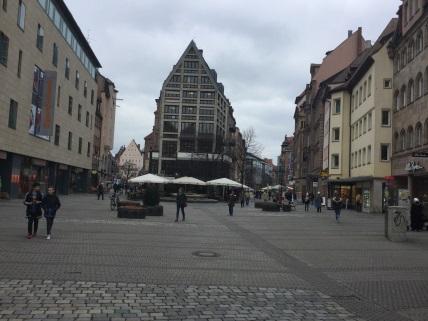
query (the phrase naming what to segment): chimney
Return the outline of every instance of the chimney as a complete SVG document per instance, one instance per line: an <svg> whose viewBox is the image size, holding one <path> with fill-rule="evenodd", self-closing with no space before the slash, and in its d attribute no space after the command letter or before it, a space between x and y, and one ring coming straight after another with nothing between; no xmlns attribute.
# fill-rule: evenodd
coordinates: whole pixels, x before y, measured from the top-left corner
<svg viewBox="0 0 428 321"><path fill-rule="evenodd" d="M350 38L352 36L353 32L352 30L348 30L348 38Z"/></svg>

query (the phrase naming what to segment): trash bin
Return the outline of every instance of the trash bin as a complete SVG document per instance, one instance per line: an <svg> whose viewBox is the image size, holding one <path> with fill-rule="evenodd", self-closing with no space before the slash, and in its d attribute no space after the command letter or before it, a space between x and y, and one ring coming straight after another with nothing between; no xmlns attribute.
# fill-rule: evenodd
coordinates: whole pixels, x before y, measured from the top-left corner
<svg viewBox="0 0 428 321"><path fill-rule="evenodd" d="M402 242L407 241L407 236L408 220L407 218L409 209L407 207L393 206L388 207L388 211L385 216L385 235L390 241L397 242Z"/></svg>

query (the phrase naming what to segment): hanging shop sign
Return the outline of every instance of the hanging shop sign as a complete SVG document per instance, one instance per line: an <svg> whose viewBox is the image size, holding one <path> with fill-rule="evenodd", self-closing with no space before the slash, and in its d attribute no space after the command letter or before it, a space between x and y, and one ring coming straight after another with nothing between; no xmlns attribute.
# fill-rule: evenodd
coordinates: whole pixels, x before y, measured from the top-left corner
<svg viewBox="0 0 428 321"><path fill-rule="evenodd" d="M405 170L409 172L415 172L415 171L424 169L425 168L418 163L419 162L413 161L409 161L406 165Z"/></svg>

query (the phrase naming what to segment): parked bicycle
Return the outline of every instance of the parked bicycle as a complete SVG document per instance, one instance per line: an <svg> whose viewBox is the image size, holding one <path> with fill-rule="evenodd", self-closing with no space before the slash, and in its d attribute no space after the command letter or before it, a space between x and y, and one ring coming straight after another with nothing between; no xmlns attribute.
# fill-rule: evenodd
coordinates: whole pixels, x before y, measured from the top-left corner
<svg viewBox="0 0 428 321"><path fill-rule="evenodd" d="M110 198L110 207L111 211L113 211L117 209L119 201L119 197L118 193L113 193Z"/></svg>

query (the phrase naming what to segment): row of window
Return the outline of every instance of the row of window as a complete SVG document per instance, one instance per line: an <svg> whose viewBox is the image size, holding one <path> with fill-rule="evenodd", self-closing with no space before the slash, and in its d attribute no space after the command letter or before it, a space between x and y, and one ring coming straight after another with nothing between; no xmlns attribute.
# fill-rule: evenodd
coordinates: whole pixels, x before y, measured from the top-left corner
<svg viewBox="0 0 428 321"><path fill-rule="evenodd" d="M0 31L0 63L7 67L8 59L9 43L9 39L4 33ZM23 57L23 51L19 50L18 54L18 58L17 77L20 78L22 69ZM57 67L58 59L58 47L55 42L53 45L52 59L52 63ZM70 72L70 63L68 57L65 60L65 78L69 80ZM76 69L75 76L75 88L79 91L80 83L80 74ZM36 43L39 49L43 50L43 36L39 35L39 30ZM88 84L86 79L83 84L83 95L86 99L88 92ZM95 98L95 93L92 88L91 93L90 101L93 106Z"/></svg>
<svg viewBox="0 0 428 321"><path fill-rule="evenodd" d="M167 114L174 114L178 115L180 113L180 109L178 105L165 105L164 109L164 113ZM193 106L182 106L182 114L197 114L197 112L198 108ZM199 114L202 115L214 115L214 110L215 109L211 108L206 109L200 108L199 110ZM165 114L165 118L167 117Z"/></svg>
<svg viewBox="0 0 428 321"><path fill-rule="evenodd" d="M371 164L371 158L372 160L371 153L371 146L370 144L367 148L365 147L355 152L351 153L351 169Z"/></svg>
<svg viewBox="0 0 428 321"><path fill-rule="evenodd" d="M410 21L417 12L422 6L422 1L424 0L405 0L403 4L403 7L402 18L405 25Z"/></svg>
<svg viewBox="0 0 428 321"><path fill-rule="evenodd" d="M18 104L15 100L11 99L9 108L8 127L12 129L16 130L17 126ZM59 146L60 144L61 127L59 125L55 125L54 142L55 146ZM68 150L73 151L73 134L69 130L68 135L68 141L67 146ZM79 136L78 142L78 146L77 153L82 154L83 139ZM91 143L87 141L87 157L91 157Z"/></svg>
<svg viewBox="0 0 428 321"><path fill-rule="evenodd" d="M422 30L417 31L415 37L411 37L406 44L404 44L402 49L396 53L394 60L394 72L398 72L402 69L409 63L418 55L419 55L428 44L428 24L426 24L425 29L425 38Z"/></svg>
<svg viewBox="0 0 428 321"><path fill-rule="evenodd" d="M394 94L394 107L397 111L413 103L417 99L428 93L428 66L425 70L424 77L420 71L416 77L416 82L412 79L410 79L407 85L403 84L400 89L397 89Z"/></svg>
<svg viewBox="0 0 428 321"><path fill-rule="evenodd" d="M365 115L363 116L352 125L351 126L351 140L354 140L361 136L372 129L372 112L370 111Z"/></svg>
<svg viewBox="0 0 428 321"><path fill-rule="evenodd" d="M178 121L164 121L163 125L163 132L176 133L178 133L179 123ZM198 125L198 130L199 134L213 134L214 132L214 124L212 123L206 123L200 122ZM190 129L188 128L194 128L192 127L197 125L190 125L193 124L197 124L195 123L185 122L181 122L181 132L185 131L187 134Z"/></svg>
<svg viewBox="0 0 428 321"><path fill-rule="evenodd" d="M354 92L351 97L351 111L353 111L357 109L367 98L371 96L372 90L372 77L373 76L369 75L367 80L364 80L363 84L357 89Z"/></svg>
<svg viewBox="0 0 428 321"><path fill-rule="evenodd" d="M172 76L171 81L171 82L176 83L183 83L181 82L188 84L199 84L197 83L206 84L210 84L211 82L208 76L189 76L187 75L183 76L175 74L175 75Z"/></svg>
<svg viewBox="0 0 428 321"><path fill-rule="evenodd" d="M394 135L394 140L395 152L399 152L419 147L424 144L428 144L428 120L426 120L424 125L425 129L424 133L422 122L418 122L415 127L410 126L406 129L408 130L402 129L399 134L397 131Z"/></svg>

